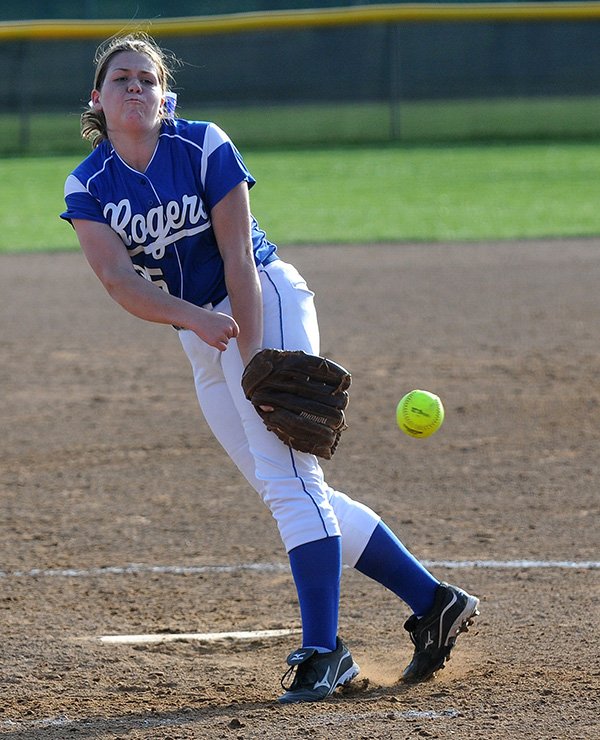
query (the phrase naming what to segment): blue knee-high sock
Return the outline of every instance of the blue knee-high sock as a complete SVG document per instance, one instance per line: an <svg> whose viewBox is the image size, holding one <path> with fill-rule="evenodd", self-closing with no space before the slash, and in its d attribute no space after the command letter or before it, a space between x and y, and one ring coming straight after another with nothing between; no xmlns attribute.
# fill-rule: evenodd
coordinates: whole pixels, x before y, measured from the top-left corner
<svg viewBox="0 0 600 740"><path fill-rule="evenodd" d="M407 603L418 616L426 614L433 605L435 591L439 583L407 549L387 526L380 520L366 547L355 566L357 570L385 586Z"/></svg>
<svg viewBox="0 0 600 740"><path fill-rule="evenodd" d="M298 595L303 629L303 647L315 647L325 651L333 651L336 647L340 591L341 569L341 537L337 536L314 541L299 546L289 551L289 559Z"/></svg>

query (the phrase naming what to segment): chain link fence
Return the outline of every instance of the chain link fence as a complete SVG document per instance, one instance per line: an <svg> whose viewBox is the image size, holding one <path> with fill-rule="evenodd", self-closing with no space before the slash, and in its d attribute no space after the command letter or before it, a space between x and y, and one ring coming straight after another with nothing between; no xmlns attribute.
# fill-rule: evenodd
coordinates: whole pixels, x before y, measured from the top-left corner
<svg viewBox="0 0 600 740"><path fill-rule="evenodd" d="M328 143L437 141L482 138L587 137L600 135L600 13L598 18L550 19L473 20L424 18L410 21L361 19L325 25L314 21L287 27L256 26L248 30L211 29L209 33L189 29L185 22L167 34L153 33L153 24L143 26L183 62L176 74L180 116L215 120L242 144L271 146ZM80 38L62 33L59 25L51 38L0 38L0 155L80 152L78 119L90 96L95 48L104 36Z"/></svg>

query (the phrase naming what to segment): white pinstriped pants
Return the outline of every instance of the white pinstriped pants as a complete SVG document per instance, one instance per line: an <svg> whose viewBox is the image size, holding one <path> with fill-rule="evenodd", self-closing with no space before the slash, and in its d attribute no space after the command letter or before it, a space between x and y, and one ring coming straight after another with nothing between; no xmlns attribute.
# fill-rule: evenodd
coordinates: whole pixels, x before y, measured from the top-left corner
<svg viewBox="0 0 600 740"><path fill-rule="evenodd" d="M240 384L243 367L236 340L230 341L228 348L222 353L203 342L191 330L181 330L179 334L182 345L191 363L200 407L214 435L249 482L258 492L276 520L282 540L288 552L297 546L329 536L342 535L342 562L353 567L362 553L380 519L372 510L341 492L333 490L324 480L323 472L315 456L291 450L267 429L252 405L245 397ZM295 267L280 260L259 267L264 309L264 346L292 350L300 349L312 354L319 354L319 331L312 293ZM230 304L227 298L212 309L231 314Z"/></svg>

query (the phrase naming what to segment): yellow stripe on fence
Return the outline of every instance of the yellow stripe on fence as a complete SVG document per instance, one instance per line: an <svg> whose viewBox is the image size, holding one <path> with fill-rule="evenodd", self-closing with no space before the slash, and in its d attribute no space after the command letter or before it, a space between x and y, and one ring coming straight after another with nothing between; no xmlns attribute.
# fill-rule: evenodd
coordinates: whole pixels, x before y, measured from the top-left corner
<svg viewBox="0 0 600 740"><path fill-rule="evenodd" d="M241 13L224 15L158 19L134 23L122 19L100 20L32 20L0 23L0 41L24 39L45 40L103 38L128 31L142 30L157 36L195 35L357 25L376 23L462 22L572 21L600 19L600 2L560 2L554 3L526 2L522 3L428 3L358 6L312 10L299 10Z"/></svg>

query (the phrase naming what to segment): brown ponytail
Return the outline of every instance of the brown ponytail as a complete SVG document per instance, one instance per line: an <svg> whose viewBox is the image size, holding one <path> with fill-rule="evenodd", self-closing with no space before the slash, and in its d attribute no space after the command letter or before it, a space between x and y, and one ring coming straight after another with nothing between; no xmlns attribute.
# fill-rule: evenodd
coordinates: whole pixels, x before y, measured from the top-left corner
<svg viewBox="0 0 600 740"><path fill-rule="evenodd" d="M88 109L81 114L80 123L80 129L82 138L89 141L94 149L105 140L108 140L106 120L103 112Z"/></svg>

